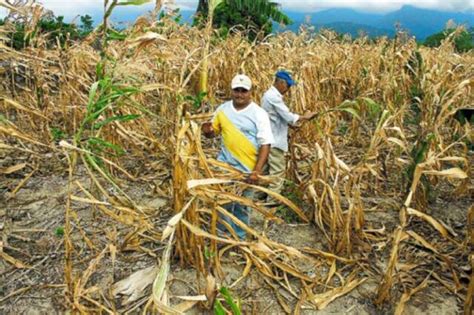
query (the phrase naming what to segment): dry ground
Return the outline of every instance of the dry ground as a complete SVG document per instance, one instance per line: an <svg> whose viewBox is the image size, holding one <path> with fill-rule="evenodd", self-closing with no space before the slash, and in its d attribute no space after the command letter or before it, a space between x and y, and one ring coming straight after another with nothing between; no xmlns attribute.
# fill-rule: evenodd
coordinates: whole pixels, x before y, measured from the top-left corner
<svg viewBox="0 0 474 315"><path fill-rule="evenodd" d="M64 247L61 229L64 225L65 201L67 190L67 175L35 174L18 192L14 198L9 199L11 191L24 177L17 174L3 177L1 181L0 215L1 231L4 238L5 252L33 268L19 269L4 261L0 260L0 312L4 314L50 314L66 312L64 292ZM254 270L242 281L234 283L241 275L246 261L235 248L226 252L222 261L225 277L220 280L223 286L232 286L233 295L241 300L244 311L262 314L277 314L284 313L273 292L265 283L260 275ZM108 292L112 284L136 271L156 264L164 245L156 242L142 244L149 253L119 251L114 262L108 257L104 259L90 282ZM378 309L373 304L374 295L379 279L373 277L349 294L335 301L322 311L303 310L301 314L389 314L393 312L392 308ZM455 296L445 288L428 286L407 303L406 314L459 314L462 308ZM278 224L270 223L264 231L269 238L296 248L308 247L325 249L324 237L313 224L292 223ZM430 213L453 228L459 235L466 232L466 212L473 199L453 200L442 194L428 208ZM375 227L385 226L389 234L398 223L398 213L389 200L366 197L365 202L371 208L366 213L367 225ZM90 240L95 244L107 243L107 232L100 228L114 225L104 222L110 219L91 207L78 204L76 208L81 228L94 238ZM169 281L170 295L198 295L197 282L203 280L196 278L196 270L183 267L174 260ZM154 220L155 224L164 226L171 213L168 200L161 197L157 198L151 186L129 184L127 192L142 204L154 205L159 210ZM381 247L372 263L378 265L382 270L387 261L389 252L386 247ZM78 249L84 260L79 262L84 269L90 261L92 252L87 247ZM260 215L253 215L252 226L260 230L264 229L264 221ZM291 304L295 302L290 293L280 288L279 292ZM73 238L80 238L79 228L74 224ZM206 312L195 307L190 313L197 314ZM306 268L308 273L317 272L310 265ZM124 312L132 307L125 307L115 311ZM290 279L290 283L296 287L299 283ZM4 158L2 163L8 163L8 158Z"/></svg>

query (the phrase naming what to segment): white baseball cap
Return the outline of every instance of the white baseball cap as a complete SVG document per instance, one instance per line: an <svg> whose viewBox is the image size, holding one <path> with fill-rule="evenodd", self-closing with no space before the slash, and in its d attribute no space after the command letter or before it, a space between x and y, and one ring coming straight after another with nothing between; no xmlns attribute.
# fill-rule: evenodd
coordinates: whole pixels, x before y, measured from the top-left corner
<svg viewBox="0 0 474 315"><path fill-rule="evenodd" d="M251 79L247 76L242 74L238 74L240 75L237 75L232 79L231 86L232 89L239 88L243 88L247 90L250 90L252 86L252 84Z"/></svg>

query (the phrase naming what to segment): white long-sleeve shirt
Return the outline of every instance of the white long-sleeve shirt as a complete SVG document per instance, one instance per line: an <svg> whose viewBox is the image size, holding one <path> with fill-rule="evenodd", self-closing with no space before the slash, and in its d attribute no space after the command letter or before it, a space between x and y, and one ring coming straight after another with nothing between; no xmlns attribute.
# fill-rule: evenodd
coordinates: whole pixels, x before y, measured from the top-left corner
<svg viewBox="0 0 474 315"><path fill-rule="evenodd" d="M274 139L274 143L272 143L272 147L279 148L285 152L288 151L288 125L293 125L299 120L299 115L291 112L284 102L283 99L283 95L273 86L265 92L261 101L262 108L266 110L269 116L272 131Z"/></svg>

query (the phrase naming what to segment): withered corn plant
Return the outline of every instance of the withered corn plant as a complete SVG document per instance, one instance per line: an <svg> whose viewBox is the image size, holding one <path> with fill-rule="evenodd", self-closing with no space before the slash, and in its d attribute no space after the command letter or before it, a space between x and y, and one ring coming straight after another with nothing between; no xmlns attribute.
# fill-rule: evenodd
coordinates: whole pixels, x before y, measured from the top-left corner
<svg viewBox="0 0 474 315"><path fill-rule="evenodd" d="M469 108L474 102L474 57L471 53L456 54L450 38L438 49L419 47L413 39L341 39L327 30L315 35L305 31L298 34L286 32L253 44L237 33L223 39L213 39L210 26L204 31L177 24L171 19L138 18L131 27L118 32L109 26L108 19L115 6L142 3L146 1L105 1L104 23L83 41L47 48L43 34L34 34L34 45L17 52L8 43L14 27L8 23L0 28L0 149L13 157L27 157L33 170L23 174L24 164L17 162L0 169L1 175L19 175L8 196L12 199L37 172L67 172L69 177L64 216L64 280L69 309L83 313L113 313L140 310L151 313L180 313L197 306L211 310L233 305L225 288L234 288L253 273L258 274L285 313L299 313L301 309L321 309L370 280L378 284L369 297L381 310L402 314L407 303L429 290L445 290L468 315L472 308L472 206L461 229L452 226L432 210L438 199L448 200L461 207L472 204L473 124L461 124L452 117L459 108ZM314 120L291 132L288 175L302 195L300 207L282 195L274 194L263 185L248 185L241 173L216 160L217 142L201 139L200 124L212 118L212 111L230 96L230 81L237 72L249 75L254 83L253 98L256 102L271 85L275 71L282 68L292 71L298 82L286 100L294 112L320 111ZM273 224L286 224L273 209L258 201L242 197L242 190L250 188L267 193L316 230L319 247L281 244L258 227L242 223L221 206L233 200L247 206ZM132 252L152 258L154 265L130 278L113 280L113 295L95 284L95 276L102 265L113 271L123 255ZM181 304L174 303L168 280L176 264L197 270L196 294ZM244 265L242 275L232 284L223 284L230 251L238 252ZM250 238L244 241L217 233L217 226L225 215L246 231ZM32 30L43 12L35 3L10 7L15 17L23 16ZM147 206L132 191L136 188L153 187L153 194L167 200L165 210ZM130 279L152 289L136 301L117 302L117 295L125 293ZM16 268L26 268L30 265L0 247L0 258ZM91 231L78 207L87 207L99 227ZM154 17L163 3L156 1ZM262 184L272 180L271 176L263 176ZM246 313L249 304L238 305ZM395 224L386 218L396 216Z"/></svg>

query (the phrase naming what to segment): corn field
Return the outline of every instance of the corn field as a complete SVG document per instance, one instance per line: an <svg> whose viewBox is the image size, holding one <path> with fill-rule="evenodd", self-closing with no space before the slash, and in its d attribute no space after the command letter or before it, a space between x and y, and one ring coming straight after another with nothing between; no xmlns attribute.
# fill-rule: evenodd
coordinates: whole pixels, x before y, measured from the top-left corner
<svg viewBox="0 0 474 315"><path fill-rule="evenodd" d="M433 291L456 301L451 313L473 314L474 283L473 124L456 121L455 113L474 104L474 54L456 54L449 38L437 49L419 47L413 39L400 32L395 39L340 38L330 31L315 35L308 32L275 34L259 42L249 42L242 33L219 39L210 29L202 30L175 23L172 19L143 16L123 32L124 38L103 43L100 27L83 41L48 48L40 34L34 40L34 44L18 52L8 46L8 36L14 30L7 24L0 28L0 205L6 210L0 210L0 311L17 313L22 296L43 291L56 296L55 309L77 313L206 313L279 313L297 314L320 310L364 287L363 299L375 314L409 314L409 303L422 301ZM245 184L244 174L216 160L218 141L201 139L200 124L210 119L215 108L230 97L230 81L236 73L244 73L253 79L253 100L257 101L271 85L277 69L290 69L298 82L286 100L294 112L318 111L321 115L291 133L287 178L293 186L293 193L274 194L263 186ZM218 235L216 228L220 215L228 215L251 236L247 241ZM221 206L233 200L249 206L260 221L245 225ZM28 193L49 183L52 191L43 197L46 203L34 213L18 214L29 198ZM243 198L240 192L249 187L269 194L281 203L281 207L269 207L260 201ZM182 269L193 270L184 282L190 287L186 294L174 293L175 274ZM296 234L302 228L309 230L313 238L290 243L270 230ZM18 7L33 30L41 11ZM200 97L203 70L207 76L207 97ZM229 282L228 266L236 266L239 274ZM266 301L257 299L259 290L269 291ZM53 272L59 281L48 283L48 272ZM50 201L58 205L56 213L46 207ZM297 223L289 225L281 209ZM263 176L262 184L273 178Z"/></svg>

